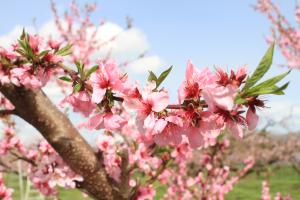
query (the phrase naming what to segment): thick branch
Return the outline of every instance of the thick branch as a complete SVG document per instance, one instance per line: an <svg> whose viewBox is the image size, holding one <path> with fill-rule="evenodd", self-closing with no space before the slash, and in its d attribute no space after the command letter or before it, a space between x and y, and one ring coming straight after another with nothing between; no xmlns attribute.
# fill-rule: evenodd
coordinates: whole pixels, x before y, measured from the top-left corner
<svg viewBox="0 0 300 200"><path fill-rule="evenodd" d="M109 183L105 172L93 150L74 127L68 118L61 112L57 109L41 90L34 91L25 89L24 87L17 87L13 85L4 85L6 86L1 86L0 91L12 102L15 107L15 113L39 130L40 132L51 145L71 168L75 172L83 177L84 181L81 185L83 189L89 193L94 198L98 200L119 199L118 192L114 191Z"/></svg>
<svg viewBox="0 0 300 200"><path fill-rule="evenodd" d="M13 110L0 110L0 116L7 116L5 115L15 114Z"/></svg>

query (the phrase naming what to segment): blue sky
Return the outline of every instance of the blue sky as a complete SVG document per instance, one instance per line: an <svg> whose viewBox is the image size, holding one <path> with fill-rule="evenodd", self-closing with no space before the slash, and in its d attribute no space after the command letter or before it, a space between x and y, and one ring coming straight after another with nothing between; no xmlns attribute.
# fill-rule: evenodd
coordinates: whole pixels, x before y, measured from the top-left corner
<svg viewBox="0 0 300 200"><path fill-rule="evenodd" d="M145 34L150 45L149 54L157 54L166 61L167 65L173 65L174 69L172 73L165 83L165 86L171 90L171 95L175 97L177 88L183 77L186 61L190 58L195 65L200 68L206 66L213 67L214 65L221 66L227 69L235 68L242 65L247 64L252 71L268 47L264 38L269 34L269 23L263 15L254 11L251 6L255 1L246 0L240 1L233 0L223 1L214 0L208 1L191 0L187 1L162 0L142 1L137 0L123 1L114 0L108 1L98 0L98 11L93 16L93 20L98 20L104 18L120 25L125 25L125 16L129 15L134 21L134 26L140 29ZM0 28L0 35L6 34L17 25L31 25L34 18L36 18L36 24L39 26L52 19L52 15L49 1L31 0L23 1L12 0L1 2L0 13L0 17L2 21ZM288 78L291 82L285 96L267 98L276 108L278 112L274 117L283 116L287 114L289 109L284 109L284 106L288 107L292 105L295 107L300 107L300 71L294 70ZM276 64L284 64L284 60L280 54L279 50L276 50L273 69L271 69L270 76L280 73L286 69L279 68ZM283 1L275 1L280 4L284 13L292 20L294 1ZM69 5L70 1L57 1L59 10L62 11ZM295 115L300 114L300 110L296 109ZM82 2L95 2L93 1L79 1Z"/></svg>

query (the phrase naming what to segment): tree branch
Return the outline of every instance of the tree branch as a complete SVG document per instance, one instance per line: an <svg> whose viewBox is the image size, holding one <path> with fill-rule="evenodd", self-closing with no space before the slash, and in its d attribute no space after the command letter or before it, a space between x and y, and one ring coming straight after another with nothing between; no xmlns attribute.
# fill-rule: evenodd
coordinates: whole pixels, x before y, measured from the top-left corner
<svg viewBox="0 0 300 200"><path fill-rule="evenodd" d="M3 116L10 115L11 114L15 114L14 110L0 110L0 117Z"/></svg>
<svg viewBox="0 0 300 200"><path fill-rule="evenodd" d="M79 174L84 178L84 182L82 184L83 189L92 197L98 200L122 199L118 192L114 191L108 181L106 173L99 161L90 145L86 142L77 130L66 116L56 108L42 90L29 90L23 87L17 87L11 84L0 87L0 91L10 100L15 107L15 113L36 128L59 154L75 173Z"/></svg>

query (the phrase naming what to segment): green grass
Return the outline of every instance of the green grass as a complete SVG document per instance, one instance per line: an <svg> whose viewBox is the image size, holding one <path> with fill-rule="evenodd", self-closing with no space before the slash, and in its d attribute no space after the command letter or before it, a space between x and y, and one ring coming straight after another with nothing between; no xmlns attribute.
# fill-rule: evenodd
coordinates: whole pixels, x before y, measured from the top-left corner
<svg viewBox="0 0 300 200"><path fill-rule="evenodd" d="M6 175L5 178L6 186L14 189L13 195L13 199L16 200L14 199L18 200L21 199L20 192L20 190L18 176L14 174L8 174L10 175ZM76 189L72 190L61 189L59 192L59 196L61 200L79 200L81 199L90 200L90 198L83 198L82 192ZM38 197L42 197L41 196L37 190L34 190L31 186L30 195L30 200L33 199L38 199ZM23 189L25 192L26 184L26 180L23 180ZM50 200L50 198L46 198L46 200Z"/></svg>
<svg viewBox="0 0 300 200"><path fill-rule="evenodd" d="M288 193L292 196L294 200L300 199L300 174L296 172L293 168L287 167L278 169L274 169L268 179L270 186L270 190L273 196L274 196L276 192L280 192L285 195ZM239 182L230 193L226 196L226 200L259 200L261 195L261 191L262 181L265 180L265 176L262 175L258 176L254 173L251 173ZM65 190L61 189L60 192L60 199L65 200L75 200L84 199L80 191L76 190ZM13 199L20 199L19 185L18 181L18 177L15 175L7 175L6 178L7 186L11 187L15 189L15 191L13 195ZM155 186L157 189L157 194L155 199L158 200L162 197L166 190L167 189L165 185L155 184ZM38 192L31 192L31 197L38 196Z"/></svg>
<svg viewBox="0 0 300 200"><path fill-rule="evenodd" d="M277 192L279 192L284 195L289 194L291 195L293 199L300 199L300 174L296 172L293 168L289 167L285 167L283 168L274 170L271 172L271 176L269 176L268 180L270 188L270 191L273 197ZM234 188L226 197L226 199L231 200L256 200L260 199L262 186L262 181L267 179L262 175L258 176L254 173L247 176L238 183Z"/></svg>

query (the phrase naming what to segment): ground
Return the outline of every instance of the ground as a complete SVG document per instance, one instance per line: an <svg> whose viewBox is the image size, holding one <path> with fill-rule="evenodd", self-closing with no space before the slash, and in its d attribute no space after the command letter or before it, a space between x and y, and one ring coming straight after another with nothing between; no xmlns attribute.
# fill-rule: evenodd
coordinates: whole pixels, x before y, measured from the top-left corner
<svg viewBox="0 0 300 200"><path fill-rule="evenodd" d="M292 196L294 200L300 199L300 174L290 167L285 167L278 169L273 169L270 174L269 178L270 188L272 195L275 195L276 192L280 192L284 194L288 193ZM261 185L263 180L265 180L265 174L258 175L254 173L251 173L238 183L236 187L226 196L226 200L259 200L261 193ZM74 190L60 190L60 200L74 200L87 199L82 196L81 192ZM10 175L6 177L7 185L15 189L13 199L21 199L19 190L19 186L18 177L15 175ZM156 199L160 199L164 193L166 189L163 185L156 185L158 191ZM29 198L25 200L42 200L45 198L38 197L37 193L31 190L30 196L36 198ZM22 188L25 192L26 187Z"/></svg>

